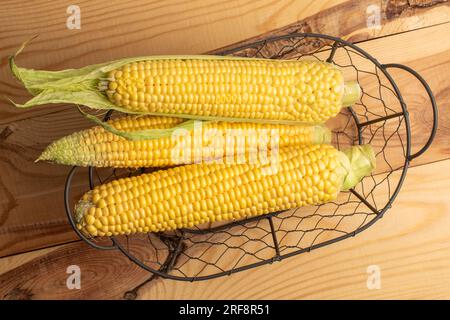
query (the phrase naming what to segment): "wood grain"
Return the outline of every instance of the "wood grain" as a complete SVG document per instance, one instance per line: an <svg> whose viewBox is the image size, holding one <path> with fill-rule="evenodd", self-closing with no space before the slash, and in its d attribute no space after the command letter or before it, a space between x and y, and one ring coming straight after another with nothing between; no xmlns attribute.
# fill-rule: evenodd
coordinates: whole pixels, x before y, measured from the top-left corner
<svg viewBox="0 0 450 320"><path fill-rule="evenodd" d="M71 231L65 219L62 200L62 188L69 168L42 163L33 163L43 148L53 140L76 130L85 128L92 125L73 108L15 122L11 124L0 126L0 145L3 152L0 156L0 170L6 173L0 177L0 206L2 210L0 217L0 255L10 254L76 239L76 235ZM411 164L414 165L448 158L450 153L449 145L450 141L450 119L448 114L450 87L444 76L450 73L450 39L444 35L450 33L450 23L370 41L359 44L363 48L375 56L382 63L395 62L410 65L423 75L435 93L440 111L440 121L438 133L430 150ZM413 150L418 150L426 141L431 124L431 114L427 109L429 105L425 92L413 78L404 72L391 72L402 92L410 112ZM401 147L399 139L391 139L386 154L390 157L388 162L399 166L402 162ZM85 174L76 175L75 185L79 185L78 194L86 189ZM372 142L378 149L384 145L383 131L377 131ZM329 123L332 128L342 128L344 121L338 118ZM398 123L393 120L386 123L386 132L392 131ZM379 170L387 170L387 162L379 161ZM367 88L377 89L373 83L368 80ZM364 64L360 68L368 68ZM349 127L348 131L355 130Z"/></svg>
<svg viewBox="0 0 450 320"><path fill-rule="evenodd" d="M411 66L423 75L434 91L440 110L440 127L432 148L412 164L417 165L447 159L450 153L448 106L450 88L446 77L450 72L448 26L450 6L447 1L436 0L360 1L315 1L313 5L304 1L197 1L133 2L133 7L126 2L78 1L82 11L82 30L67 30L65 24L68 1L52 2L42 0L25 3L8 0L0 14L0 133L0 256L48 246L77 239L67 223L62 204L62 188L68 168L46 164L34 164L33 160L49 142L61 136L90 125L70 106L41 107L27 111L14 109L7 104L4 95L20 102L30 97L11 76L7 69L6 58L25 40L39 32L39 38L31 44L19 59L21 66L54 70L81 66L131 55L210 52L240 41L294 32L318 32L339 36L357 43L383 63L398 62ZM230 278L192 284L158 280L143 288L140 298L442 298L449 298L449 276L446 271L450 245L442 225L448 225L448 202L445 195L448 185L449 160L411 169L396 205L382 221L354 239L253 271L235 275ZM116 253L94 251L81 242L0 259L0 298L122 298L124 292L145 280L149 276ZM426 95L407 73L392 71L408 105L411 117L413 150L417 150L426 140L431 124ZM79 263L86 272L82 291L67 290L65 283L67 265ZM366 290L366 267L371 264L381 265L383 290ZM380 28L370 28L367 24L369 4L379 5L381 14ZM81 174L75 176L75 198L86 189L85 180ZM117 273L128 275L122 282L117 282ZM373 145L380 144L381 137L374 137ZM393 123L386 123L386 129L392 128ZM338 121L333 124L338 128L343 124ZM398 151L399 145L392 145Z"/></svg>
<svg viewBox="0 0 450 320"><path fill-rule="evenodd" d="M450 21L450 8L446 0L405 1L407 0L381 1L363 0L361 1L347 1L322 11L312 16L275 30L244 40L237 44L233 44L212 51L232 49L238 45L242 45L274 36L296 33L318 33L335 36L351 42L358 42L375 38L413 30ZM379 21L374 18L379 14Z"/></svg>
<svg viewBox="0 0 450 320"><path fill-rule="evenodd" d="M43 249L39 249L25 253L2 258L1 263L2 273L5 273L38 257L41 256L48 254L53 251L58 249L60 247L58 246L54 246L56 247L51 247Z"/></svg>
<svg viewBox="0 0 450 320"><path fill-rule="evenodd" d="M80 242L64 245L58 248L40 250L40 255L28 253L23 257L16 257L6 258L5 264L10 271L2 274L0 294L0 299L81 299L93 299L100 297L107 299L121 299L126 291L148 278L148 273L133 264L124 256L117 252L105 251L100 252ZM80 266L82 283L80 290L71 290L67 288L66 282L68 277L67 268L72 265ZM118 274L126 275L126 281L119 280ZM24 263L11 269L12 265L16 264L19 259Z"/></svg>
<svg viewBox="0 0 450 320"><path fill-rule="evenodd" d="M450 11L448 4L440 0L418 1L394 1L316 0L313 5L309 1L265 0L256 2L240 0L227 1L221 0L207 1L203 0L179 2L174 0L159 2L134 1L133 6L116 1L106 3L102 1L90 2L84 1L78 2L82 13L81 30L68 30L65 23L67 18L66 9L71 2L61 1L49 7L50 1L42 0L22 5L14 0L0 12L0 34L3 40L0 49L0 107L0 124L60 110L65 110L67 106L59 105L38 107L26 111L13 108L4 96L11 98L17 102L25 102L30 96L12 77L7 66L7 56L13 53L22 42L36 34L41 34L17 60L20 65L40 69L54 70L79 67L129 56L160 54L200 53L209 51L251 38L294 32L318 32L342 37L355 42L417 29L449 21ZM375 27L367 20L374 15L373 7L379 8L380 24ZM133 22L128 20L133 16Z"/></svg>
<svg viewBox="0 0 450 320"><path fill-rule="evenodd" d="M227 278L189 284L158 280L154 283L143 288L141 299L183 299L187 298L200 299L393 299L448 299L450 295L450 274L447 261L450 254L450 237L445 227L450 221L450 206L447 195L450 188L450 161L447 160L410 169L404 186L394 205L379 222L354 238L271 265L265 266L255 270L233 275ZM382 285L380 290L367 290L366 283L368 275L366 271L369 265L378 265L381 270L381 281Z"/></svg>
<svg viewBox="0 0 450 320"><path fill-rule="evenodd" d="M61 105L48 108L42 107L26 111L12 108L2 95L6 95L14 100L23 101L29 98L29 94L12 77L7 67L7 56L13 53L23 41L36 34L40 35L19 58L19 64L33 68L54 70L79 67L129 56L160 54L201 53L239 41L299 20L346 1L344 0L319 0L312 5L306 1L284 1L264 0L260 1L236 0L231 1L221 0L208 1L204 0L188 1L171 0L162 2L158 1L133 1L132 6L130 2L112 1L80 1L76 3L81 8L81 30L70 30L66 29L67 7L73 3L69 1L60 1L56 4L45 0L23 3L11 0L0 13L0 31L2 42L0 49L1 62L0 67L0 112L1 124L61 109Z"/></svg>
<svg viewBox="0 0 450 320"><path fill-rule="evenodd" d="M356 237L276 263L223 278L201 282L181 282L158 279L147 284L138 291L138 299L393 299L448 299L450 295L450 273L447 262L450 256L450 239L446 227L450 222L450 205L448 201L448 191L450 187L450 160L411 168L401 192L393 206L380 221ZM35 299L106 298L123 298L123 293L133 288L149 276L114 252L94 251L81 242L62 246L48 252L42 251L37 254L26 254L0 259L0 298L15 298L19 297ZM67 275L65 271L69 264L78 264L82 271L82 290L68 290L65 285ZM366 284L368 275L366 268L371 265L378 265L381 271L381 290L368 290Z"/></svg>

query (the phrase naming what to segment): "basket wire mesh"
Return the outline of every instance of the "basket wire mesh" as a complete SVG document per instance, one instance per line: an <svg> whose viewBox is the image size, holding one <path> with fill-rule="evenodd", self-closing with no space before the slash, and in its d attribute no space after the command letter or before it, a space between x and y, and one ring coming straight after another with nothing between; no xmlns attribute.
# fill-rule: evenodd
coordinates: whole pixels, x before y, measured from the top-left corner
<svg viewBox="0 0 450 320"><path fill-rule="evenodd" d="M273 213L240 221L161 233L140 234L102 239L87 239L76 228L72 216L73 204L87 189L117 178L149 172L149 169L129 170L88 168L84 185L73 189L72 182L75 174L80 175L79 168L72 168L67 179L65 191L65 204L69 220L75 231L85 242L98 249L119 250L136 264L152 273L151 280L156 276L172 279L190 281L205 280L227 275L277 261L337 242L356 235L380 219L393 202L401 187L410 161L421 154L430 146L437 128L437 107L429 86L415 71L405 66L396 64L382 65L362 49L341 39L319 34L289 34L260 41L219 53L225 55L274 59L315 59L334 63L342 69L346 79L356 79L362 88L362 98L351 107L343 109L339 115L326 124L333 130L333 145L340 149L357 144L370 143L375 149L377 161L377 170L348 192L341 192L337 200L326 204ZM397 86L388 71L389 68L399 68L408 72L418 79L428 94L433 113L433 123L430 136L424 147L415 154L411 154L411 134L407 108ZM114 115L109 111L105 116L105 120ZM126 293L133 297L136 291Z"/></svg>

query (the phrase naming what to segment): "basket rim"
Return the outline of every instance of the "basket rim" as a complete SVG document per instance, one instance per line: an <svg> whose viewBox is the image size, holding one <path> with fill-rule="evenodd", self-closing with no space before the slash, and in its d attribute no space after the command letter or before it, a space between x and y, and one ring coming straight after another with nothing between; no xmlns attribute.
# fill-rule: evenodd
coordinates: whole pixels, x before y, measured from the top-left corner
<svg viewBox="0 0 450 320"><path fill-rule="evenodd" d="M150 272L163 278L181 281L200 281L212 279L250 269L256 267L275 262L337 242L353 237L371 226L380 219L391 206L398 194L404 182L411 159L411 130L408 110L400 91L396 83L391 75L388 71L386 65L381 64L374 57L358 46L352 43L337 37L318 33L293 33L291 34L279 35L256 41L247 43L231 49L215 52L216 55L227 55L264 44L276 41L293 38L317 38L335 41L333 45L337 44L350 47L371 61L384 75L391 85L400 104L405 122L406 135L405 154L405 159L400 177L399 177L397 185L385 206L379 210L369 207L375 214L374 218L362 226L350 233L319 243L311 245L310 247L301 249L271 258L235 268L228 271L219 272L204 276L190 277L180 276L169 274L170 270L164 271L150 267L131 254L115 237L110 237L111 241L111 246L103 246L99 245L87 238L77 229L73 218L69 201L70 185L73 176L78 167L72 167L69 172L66 181L64 193L64 202L67 216L72 227L79 237L88 244L96 249L111 250L119 250L130 260L142 268ZM290 210L285 210L241 221L233 222L217 227L221 229L230 228L236 225L242 225L256 220L267 219L271 222L271 217ZM361 129L358 118L352 108L348 107L357 126L359 144L361 144ZM89 166L89 184L91 189L94 186L93 181L93 168ZM360 201L364 203L365 199L354 191L350 190ZM205 234L217 231L217 228L205 230ZM198 233L190 230L182 230L183 238L185 233ZM105 118L110 117L111 111L106 114ZM364 204L368 205L367 200Z"/></svg>

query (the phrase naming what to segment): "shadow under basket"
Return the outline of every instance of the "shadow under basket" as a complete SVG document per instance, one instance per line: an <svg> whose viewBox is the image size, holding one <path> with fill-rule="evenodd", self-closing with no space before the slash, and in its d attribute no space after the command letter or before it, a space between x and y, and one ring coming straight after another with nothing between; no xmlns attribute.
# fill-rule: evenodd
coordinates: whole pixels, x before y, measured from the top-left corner
<svg viewBox="0 0 450 320"><path fill-rule="evenodd" d="M279 212L231 223L166 232L104 238L88 239L76 229L72 209L75 203L88 188L121 177L139 174L150 170L142 169L133 171L122 169L71 168L67 178L64 197L66 211L72 227L81 239L96 249L120 251L132 261L155 276L186 281L195 281L216 278L278 261L352 237L374 224L391 206L402 186L410 161L424 153L429 148L437 129L437 107L431 90L422 77L409 67L397 64L381 64L358 46L334 37L317 34L302 34L298 33L270 38L217 53L223 55L277 59L315 59L334 63L343 70L345 79L358 81L362 91L361 99L351 107L346 108L336 117L326 124L333 130L333 145L341 149L357 144L371 144L376 152L377 170L365 178L353 189L341 193L336 201L320 205ZM394 68L406 71L420 83L426 91L433 116L433 121L428 140L419 151L411 153L411 131L407 108L399 89L389 72ZM111 111L105 115L105 121L112 115Z"/></svg>

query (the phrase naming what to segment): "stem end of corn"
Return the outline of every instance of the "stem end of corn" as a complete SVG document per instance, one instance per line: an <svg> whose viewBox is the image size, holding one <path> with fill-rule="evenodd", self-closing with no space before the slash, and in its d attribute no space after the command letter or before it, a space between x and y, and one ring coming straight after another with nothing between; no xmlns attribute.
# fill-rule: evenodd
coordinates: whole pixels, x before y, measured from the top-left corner
<svg viewBox="0 0 450 320"><path fill-rule="evenodd" d="M357 81L350 81L345 84L344 89L344 93L342 101L342 104L344 107L353 105L356 102L360 99L361 95L361 89Z"/></svg>
<svg viewBox="0 0 450 320"><path fill-rule="evenodd" d="M312 143L315 144L330 144L331 142L331 131L324 125L318 125L314 127Z"/></svg>
<svg viewBox="0 0 450 320"><path fill-rule="evenodd" d="M78 225L82 226L83 219L89 209L89 208L93 206L92 201L90 200L80 199L78 202L75 206L74 211L74 219L77 224ZM89 192L87 194L89 197Z"/></svg>
<svg viewBox="0 0 450 320"><path fill-rule="evenodd" d="M344 157L341 160L341 164L346 172L344 176L343 184L341 190L347 191L352 188L362 180L366 176L370 175L376 166L376 160L374 151L371 145L360 145L354 146L340 153Z"/></svg>

